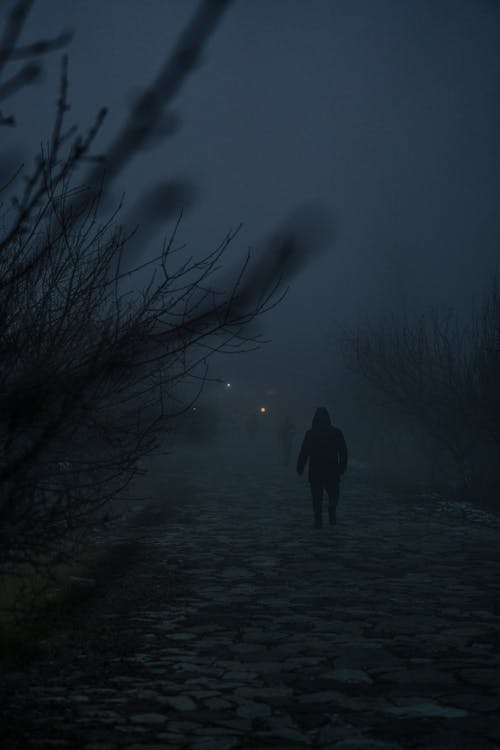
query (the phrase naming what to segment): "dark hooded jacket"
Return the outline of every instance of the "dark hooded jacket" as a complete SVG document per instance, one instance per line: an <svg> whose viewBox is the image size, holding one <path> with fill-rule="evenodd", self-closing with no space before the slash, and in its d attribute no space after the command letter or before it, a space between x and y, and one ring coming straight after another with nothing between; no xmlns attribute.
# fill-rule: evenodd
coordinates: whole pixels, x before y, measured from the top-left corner
<svg viewBox="0 0 500 750"><path fill-rule="evenodd" d="M326 408L320 406L314 415L311 429L306 432L297 461L297 473L302 474L306 463L309 459L308 477L310 482L338 481L341 475L345 472L347 465L347 449L344 437L340 429L333 426Z"/></svg>

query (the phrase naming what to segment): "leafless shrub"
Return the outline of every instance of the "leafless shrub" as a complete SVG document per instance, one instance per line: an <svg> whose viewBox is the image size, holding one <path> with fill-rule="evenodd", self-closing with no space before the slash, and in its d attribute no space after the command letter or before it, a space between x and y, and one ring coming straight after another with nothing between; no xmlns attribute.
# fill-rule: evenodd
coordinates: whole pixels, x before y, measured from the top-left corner
<svg viewBox="0 0 500 750"><path fill-rule="evenodd" d="M472 494L482 486L498 486L498 459L491 454L494 445L498 456L500 429L500 310L498 286L496 282L487 296L482 312L467 325L461 324L452 312L442 315L435 312L412 323L394 315L361 327L342 340L342 348L347 365L373 387L375 392L382 394L387 404L398 411L407 427L412 427L426 434L431 462L441 461L443 453L451 457L464 487Z"/></svg>
<svg viewBox="0 0 500 750"><path fill-rule="evenodd" d="M67 60L63 60L58 104L52 136L38 157L31 174L23 176L23 187L4 214L0 243L0 565L5 572L23 565L50 566L67 558L84 533L94 524L99 510L125 489L138 472L139 459L153 451L172 417L179 415L192 403L207 377L207 360L215 353L240 351L258 344L250 324L281 299L283 284L300 264L311 238L302 219L299 227L286 225L266 246L266 256L251 264L248 256L229 273L225 253L237 232L229 232L218 246L200 259L188 257L177 239L180 219L156 258L133 268L123 257L129 239L120 208L110 219L101 219L100 204L110 184L127 159L143 146L161 119L159 107L175 94L192 68L228 1L204 0L160 75L105 157L95 156L94 147L106 110L101 111L85 135L66 125L68 106ZM15 45L31 3L20 0L9 18L0 51L0 74L7 63L47 52L67 43L67 36L23 48ZM22 75L0 90L6 96L23 86ZM80 170L90 162L92 167L84 180Z"/></svg>
<svg viewBox="0 0 500 750"><path fill-rule="evenodd" d="M495 277L481 310L474 328L474 395L476 400L475 407L482 427L500 451L500 283L498 277Z"/></svg>
<svg viewBox="0 0 500 750"><path fill-rule="evenodd" d="M60 539L91 522L97 509L114 497L136 475L139 458L153 450L169 418L187 408L179 399L179 386L190 380L202 387L208 357L216 351L230 351L248 343L245 326L276 302L276 284L252 305L240 306L240 296L245 292L244 265L230 288L218 289L214 278L233 235L228 235L218 247L199 261L179 256L174 232L158 257L137 269L122 271L122 259L126 238L114 220L102 225L98 220L96 199L92 190L88 201L75 200L69 183L80 154L88 151L95 133L70 147L66 158L61 159L62 136L55 132L51 150L39 160L25 193L17 205L15 221L2 238L0 260L0 370L2 457L0 468L2 547L2 562L18 563L43 557L48 563L61 554ZM150 281L139 292L136 279L150 268Z"/></svg>

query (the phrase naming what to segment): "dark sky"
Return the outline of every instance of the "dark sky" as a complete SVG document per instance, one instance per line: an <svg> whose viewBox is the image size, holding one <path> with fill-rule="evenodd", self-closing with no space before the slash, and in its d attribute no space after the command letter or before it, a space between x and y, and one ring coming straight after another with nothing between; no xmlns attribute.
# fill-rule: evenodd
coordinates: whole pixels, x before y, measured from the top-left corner
<svg viewBox="0 0 500 750"><path fill-rule="evenodd" d="M269 367L271 381L296 368L298 379L315 378L328 359L326 334L336 325L370 316L391 305L419 311L435 304L464 309L477 302L497 263L500 231L499 178L500 3L492 0L236 0L211 40L203 63L175 102L183 125L174 137L141 155L124 174L120 185L130 203L143 187L164 176L193 177L200 192L196 207L185 219L181 236L195 255L213 247L229 228L244 223L233 252L255 245L296 207L308 202L321 205L333 221L335 232L330 249L295 279L286 302L268 319L264 330L274 342L252 361L254 367ZM153 76L197 3L187 0L37 0L23 41L73 27L77 34L70 47L71 116L84 126L102 104L111 109L99 143L104 147L126 113L132 99ZM36 144L48 135L56 98L58 54L47 61L45 80L17 103L16 112L20 125L11 142ZM227 369L239 373L243 365L234 362Z"/></svg>

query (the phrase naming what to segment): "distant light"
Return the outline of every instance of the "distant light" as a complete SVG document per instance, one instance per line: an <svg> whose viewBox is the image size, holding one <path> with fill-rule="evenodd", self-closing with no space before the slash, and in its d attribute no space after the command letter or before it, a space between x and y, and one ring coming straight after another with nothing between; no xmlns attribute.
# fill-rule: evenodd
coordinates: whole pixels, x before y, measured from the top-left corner
<svg viewBox="0 0 500 750"><path fill-rule="evenodd" d="M262 414L267 412L267 410L265 406L261 406L260 409L260 413L262 413Z"/></svg>
<svg viewBox="0 0 500 750"><path fill-rule="evenodd" d="M225 387L229 389L230 387L231 389L231 384L230 382L226 382L225 385Z"/></svg>
<svg viewBox="0 0 500 750"><path fill-rule="evenodd" d="M197 409L197 407L193 406L192 409L192 411L196 411Z"/></svg>

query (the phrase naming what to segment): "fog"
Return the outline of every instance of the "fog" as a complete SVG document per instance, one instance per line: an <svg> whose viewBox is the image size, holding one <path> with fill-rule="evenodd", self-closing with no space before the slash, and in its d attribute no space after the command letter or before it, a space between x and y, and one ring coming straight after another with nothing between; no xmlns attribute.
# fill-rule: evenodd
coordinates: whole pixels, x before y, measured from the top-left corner
<svg viewBox="0 0 500 750"><path fill-rule="evenodd" d="M331 228L325 253L315 253L290 280L286 299L260 320L260 335L270 342L251 354L215 358L210 375L232 382L233 388L258 402L279 393L281 414L296 411L303 419L321 402L345 417L345 396L335 393L334 378L339 366L335 337L385 310L421 315L436 306L466 315L479 304L497 263L500 223L496 200L499 187L498 153L499 3L467 0L432 2L317 0L312 4L297 0L262 0L233 3L210 39L201 61L174 100L174 111L168 111L167 134L139 153L116 180L109 210L123 197L128 211L149 187L168 178L186 186L181 202L184 212L178 237L195 258L216 246L228 231L242 225L229 250L228 265L237 264L248 248L255 252L296 209L309 204L321 209ZM97 144L104 154L134 101L152 78L198 4L183 0L107 3L92 0L79 4L50 0L35 4L25 30L26 37L49 37L68 27L76 32L68 49L71 121L87 126L103 104L110 109ZM44 80L20 94L16 107L17 128L8 133L11 152L29 158L31 145L49 137L57 95L59 55L46 59ZM133 250L142 260L154 255L176 218L172 216Z"/></svg>
<svg viewBox="0 0 500 750"><path fill-rule="evenodd" d="M499 657L500 387L499 161L500 3L490 0L11 0L3 5L0 47L0 437L0 688L2 749L41 747L234 749L247 747L493 748L499 740Z"/></svg>

